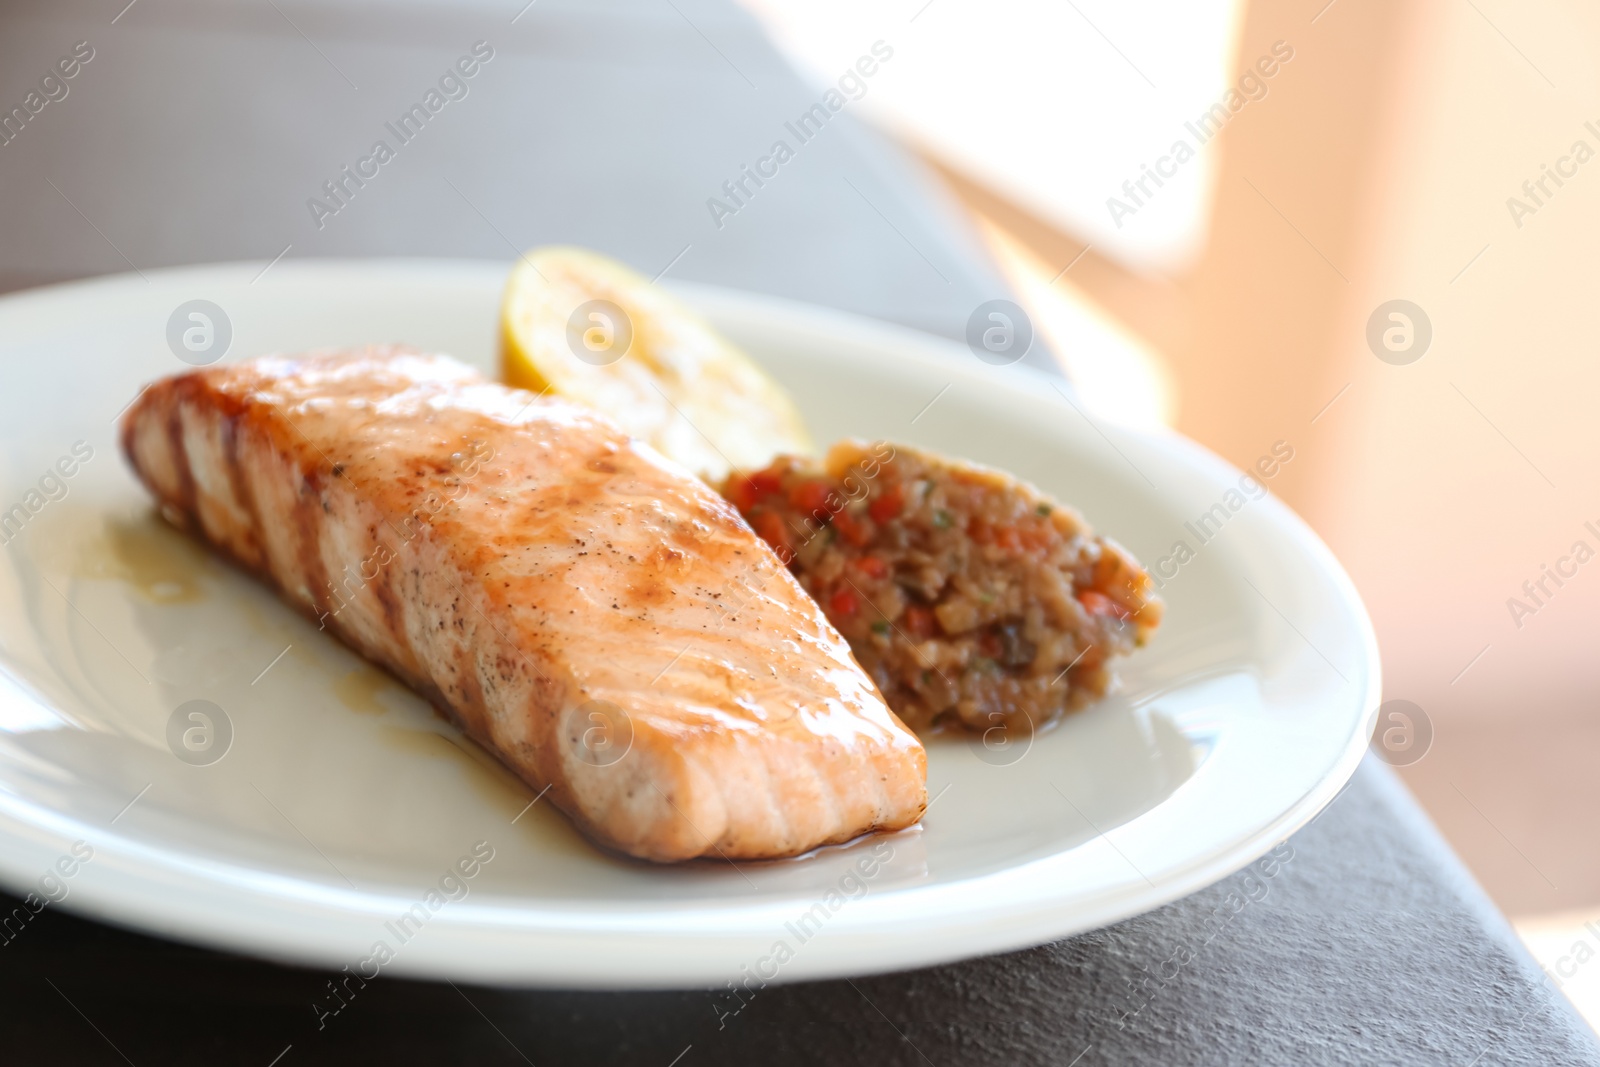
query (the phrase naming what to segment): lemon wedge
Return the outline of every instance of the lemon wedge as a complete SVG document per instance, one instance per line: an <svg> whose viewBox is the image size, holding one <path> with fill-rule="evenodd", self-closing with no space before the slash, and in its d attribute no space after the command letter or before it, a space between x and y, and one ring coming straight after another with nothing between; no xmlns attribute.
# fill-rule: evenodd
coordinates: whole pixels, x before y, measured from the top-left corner
<svg viewBox="0 0 1600 1067"><path fill-rule="evenodd" d="M758 469L781 453L811 453L812 445L799 413L783 389L742 352L675 297L617 261L580 248L553 246L535 249L519 259L508 281L501 313L501 355L504 380L514 386L561 396L604 412L627 431L716 485L733 469Z"/></svg>

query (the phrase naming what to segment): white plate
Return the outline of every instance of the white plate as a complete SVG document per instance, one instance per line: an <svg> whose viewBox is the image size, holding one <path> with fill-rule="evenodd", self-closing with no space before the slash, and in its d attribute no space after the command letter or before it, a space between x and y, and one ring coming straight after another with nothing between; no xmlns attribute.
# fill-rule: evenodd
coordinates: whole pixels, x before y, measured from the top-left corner
<svg viewBox="0 0 1600 1067"><path fill-rule="evenodd" d="M748 969L779 981L906 968L1043 942L1134 915L1198 889L1249 863L1311 818L1354 772L1372 728L1380 686L1374 634L1351 584L1318 538L1273 496L1248 501L1204 544L1186 526L1238 488L1240 473L1180 437L1142 435L1087 421L1048 379L1018 367L990 367L956 344L814 308L700 287L682 290L791 388L820 442L848 434L920 444L1013 471L1075 506L1150 564L1186 540L1195 558L1166 564L1167 619L1151 646L1125 663L1122 691L1023 746L993 750L948 737L928 744L931 809L920 829L786 862L655 867L591 849L557 813L434 716L423 701L377 674L258 585L162 526L120 459L113 421L144 381L185 369L165 341L169 315L192 298L217 303L232 321L231 359L270 351L391 340L442 350L490 369L504 263L286 261L256 279L260 264L157 271L44 289L0 298L0 509L41 505L0 554L0 880L15 892L48 890L66 909L174 937L290 961L371 971L390 947L382 972L497 982L604 988L717 984ZM169 748L168 724L178 706L198 698L223 708L234 737L219 762L191 766ZM481 841L494 857L448 899L428 891ZM44 475L81 440L94 454L58 483Z"/></svg>

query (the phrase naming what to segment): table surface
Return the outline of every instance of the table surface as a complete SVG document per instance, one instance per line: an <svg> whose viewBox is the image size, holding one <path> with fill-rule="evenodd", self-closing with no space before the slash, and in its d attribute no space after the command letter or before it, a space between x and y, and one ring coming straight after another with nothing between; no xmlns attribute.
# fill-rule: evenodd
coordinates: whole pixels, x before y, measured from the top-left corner
<svg viewBox="0 0 1600 1067"><path fill-rule="evenodd" d="M509 259L519 249L552 241L590 245L656 273L784 295L960 337L972 308L1006 289L939 187L846 109L728 216L706 206L822 94L787 68L745 13L717 0L433 4L400 0L286 0L214 6L197 0L143 0L132 6L65 0L37 11L0 11L0 102L19 101L59 57L86 40L94 56L0 153L0 287L196 262L299 256L414 255ZM1241 904L1236 878L1114 927L1031 950L902 974L767 988L734 1015L713 991L602 994L492 989L398 980L375 982L320 1029L313 1008L330 976L148 938L47 909L0 950L0 1027L11 1063L415 1062L700 1064L718 1062L1310 1064L1600 1064L1600 1048L1386 767L1369 759L1340 798L1290 842L1294 854L1259 900ZM316 220L307 203L478 40L495 52L456 99L335 213ZM884 39L913 48L906 12L885 22Z"/></svg>

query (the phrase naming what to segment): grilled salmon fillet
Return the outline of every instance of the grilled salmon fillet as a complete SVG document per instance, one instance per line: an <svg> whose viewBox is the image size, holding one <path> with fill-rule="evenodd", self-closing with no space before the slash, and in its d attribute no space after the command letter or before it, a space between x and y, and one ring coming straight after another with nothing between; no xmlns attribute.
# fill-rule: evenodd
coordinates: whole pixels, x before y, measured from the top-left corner
<svg viewBox="0 0 1600 1067"><path fill-rule="evenodd" d="M373 348L249 360L172 377L150 385L122 419L122 445L128 460L167 514L267 581L355 649L407 681L604 845L653 861L779 857L918 822L926 803L924 749L886 705L842 638L773 552L714 491L592 410L493 383L452 359L398 348Z"/></svg>

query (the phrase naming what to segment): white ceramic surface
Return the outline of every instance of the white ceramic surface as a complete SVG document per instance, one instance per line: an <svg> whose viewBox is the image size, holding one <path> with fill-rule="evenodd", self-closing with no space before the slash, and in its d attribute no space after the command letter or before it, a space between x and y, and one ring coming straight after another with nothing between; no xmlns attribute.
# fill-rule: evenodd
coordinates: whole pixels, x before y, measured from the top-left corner
<svg viewBox="0 0 1600 1067"><path fill-rule="evenodd" d="M1350 583L1324 546L1277 498L1236 495L1240 473L1181 437L1140 435L1088 421L1050 380L1020 368L986 366L960 345L814 308L695 286L681 290L791 388L821 442L847 434L919 444L1014 471L1073 505L1151 564L1185 540L1194 558L1166 563L1167 620L1151 645L1124 664L1122 691L1022 746L995 750L946 736L929 743L930 811L920 829L780 863L655 867L602 854L416 698L157 519L117 452L114 419L146 380L185 369L165 341L168 316L188 299L213 300L232 320L231 359L277 350L401 340L490 367L504 264L427 261L286 262L179 269L65 285L0 298L0 509L41 504L0 553L0 881L16 893L48 889L59 907L164 935L302 963L356 968L388 944L384 973L573 987L614 988L716 984L748 968L780 981L904 968L1039 943L1140 913L1220 879L1281 841L1332 799L1359 762L1375 716L1380 677L1372 629ZM191 766L169 748L167 723L180 703L214 701L232 725L232 745L217 763ZM494 856L448 900L427 893L473 847ZM1227 520L1204 544L1185 526L1221 502ZM93 454L59 482L45 475L80 442ZM78 840L93 857L40 884Z"/></svg>

